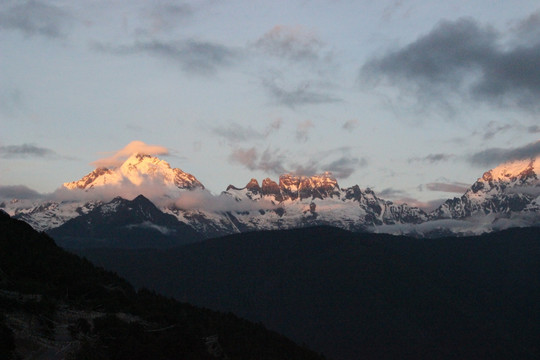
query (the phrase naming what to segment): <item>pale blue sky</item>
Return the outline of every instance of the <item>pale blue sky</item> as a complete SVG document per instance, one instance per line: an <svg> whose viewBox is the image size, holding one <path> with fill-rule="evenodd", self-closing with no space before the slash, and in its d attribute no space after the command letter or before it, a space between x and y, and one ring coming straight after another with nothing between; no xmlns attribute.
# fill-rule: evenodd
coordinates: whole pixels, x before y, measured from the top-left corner
<svg viewBox="0 0 540 360"><path fill-rule="evenodd" d="M24 185L41 192L52 192L64 182L76 180L94 169L90 163L118 151L134 140L166 147L171 154L162 158L194 175L214 193L225 190L228 184L243 186L253 177L278 179L279 173L286 171L307 174L333 170L341 186L373 187L384 199L426 202L457 196L495 163L522 148L537 156L540 133L540 6L537 1L191 1L1 1L0 11L0 186ZM483 151L499 147L499 159L488 156Z"/></svg>

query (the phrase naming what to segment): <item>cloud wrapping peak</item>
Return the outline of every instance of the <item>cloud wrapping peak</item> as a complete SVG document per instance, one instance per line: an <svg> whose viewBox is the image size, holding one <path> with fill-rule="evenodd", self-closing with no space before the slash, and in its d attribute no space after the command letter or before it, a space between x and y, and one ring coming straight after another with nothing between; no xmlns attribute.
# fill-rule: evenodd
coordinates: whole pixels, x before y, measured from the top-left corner
<svg viewBox="0 0 540 360"><path fill-rule="evenodd" d="M113 168L119 166L130 156L137 153L141 154L152 155L168 155L169 153L168 149L162 146L158 145L149 145L141 141L132 141L127 145L123 148L117 151L112 155L108 157L96 160L90 164L94 165L97 168L102 167L109 168Z"/></svg>
<svg viewBox="0 0 540 360"><path fill-rule="evenodd" d="M463 18L456 21L442 21L432 31L406 46L369 61L362 66L359 79L375 85L381 80L386 80L404 91L410 91L411 84L416 88L419 101L437 101L442 104L446 103L450 94L456 94L463 99L471 98L477 101L494 103L500 105L516 106L530 110L536 110L540 108L537 101L540 94L540 38L537 37L526 44L519 43L517 34L506 43L502 35L489 26L482 26L472 19ZM540 22L535 18L520 28L522 33L532 34L540 32Z"/></svg>

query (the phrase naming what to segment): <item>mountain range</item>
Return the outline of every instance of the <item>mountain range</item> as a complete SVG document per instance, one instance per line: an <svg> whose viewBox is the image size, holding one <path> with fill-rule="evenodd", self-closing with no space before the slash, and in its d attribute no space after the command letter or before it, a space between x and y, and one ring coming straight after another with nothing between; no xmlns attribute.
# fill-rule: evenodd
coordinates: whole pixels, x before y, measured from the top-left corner
<svg viewBox="0 0 540 360"><path fill-rule="evenodd" d="M177 168L172 168L168 162L147 154L134 154L116 168L98 168L77 181L67 182L48 199L30 200L8 199L1 202L0 207L12 216L27 222L37 230L50 232L58 241L77 246L72 241L85 242L91 238L98 247L105 244L122 247L156 246L166 247L229 234L260 230L292 229L311 226L328 225L356 232L367 232L405 234L421 237L433 237L447 235L471 235L512 227L540 225L540 157L506 163L484 173L461 197L449 199L436 209L428 213L419 208L384 200L369 188L352 187L341 188L333 175L328 172L315 176L280 175L278 182L266 178L260 183L253 178L243 187L230 186L218 196L211 194L196 177ZM148 234L157 240L154 244L148 244Z"/></svg>

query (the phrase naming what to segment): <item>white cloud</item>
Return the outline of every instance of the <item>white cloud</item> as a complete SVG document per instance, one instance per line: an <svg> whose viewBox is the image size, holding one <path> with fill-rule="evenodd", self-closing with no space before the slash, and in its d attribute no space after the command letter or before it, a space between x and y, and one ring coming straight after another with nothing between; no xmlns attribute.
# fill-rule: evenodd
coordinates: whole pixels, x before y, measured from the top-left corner
<svg viewBox="0 0 540 360"><path fill-rule="evenodd" d="M116 167L122 164L125 159L134 154L159 155L168 155L169 153L168 149L162 146L158 145L149 145L141 141L132 141L127 145L123 148L117 151L112 155L108 157L99 159L91 163L97 168L102 167L108 168L112 167Z"/></svg>

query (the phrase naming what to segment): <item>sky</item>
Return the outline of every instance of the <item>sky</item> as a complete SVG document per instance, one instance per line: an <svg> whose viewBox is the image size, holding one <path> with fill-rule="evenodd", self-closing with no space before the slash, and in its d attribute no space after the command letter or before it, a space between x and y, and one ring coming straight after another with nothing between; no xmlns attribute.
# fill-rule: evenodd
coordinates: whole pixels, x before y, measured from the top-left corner
<svg viewBox="0 0 540 360"><path fill-rule="evenodd" d="M54 192L63 183L79 179L99 166L111 166L138 145L199 179L215 195L231 184L242 188L252 178L278 180L280 174L312 175L331 170L342 188L357 184L362 188L371 187L381 198L429 208L446 199L461 195L481 174L502 162L540 155L540 6L537 1L348 1L344 0L284 1L111 1L47 0L39 1L0 1L0 192L9 190L23 196Z"/></svg>

